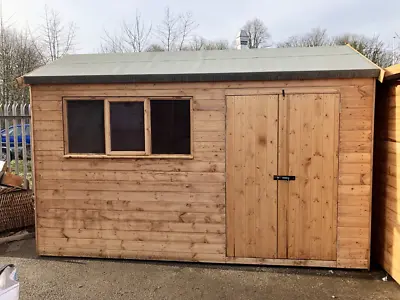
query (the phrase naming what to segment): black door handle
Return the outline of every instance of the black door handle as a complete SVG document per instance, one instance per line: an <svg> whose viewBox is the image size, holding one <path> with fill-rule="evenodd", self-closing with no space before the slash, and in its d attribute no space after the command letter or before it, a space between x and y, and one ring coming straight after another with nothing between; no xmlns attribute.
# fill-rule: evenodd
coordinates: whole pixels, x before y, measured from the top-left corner
<svg viewBox="0 0 400 300"><path fill-rule="evenodd" d="M293 181L297 178L294 176L290 176L286 175L284 176L274 175L273 178L275 180L291 181Z"/></svg>

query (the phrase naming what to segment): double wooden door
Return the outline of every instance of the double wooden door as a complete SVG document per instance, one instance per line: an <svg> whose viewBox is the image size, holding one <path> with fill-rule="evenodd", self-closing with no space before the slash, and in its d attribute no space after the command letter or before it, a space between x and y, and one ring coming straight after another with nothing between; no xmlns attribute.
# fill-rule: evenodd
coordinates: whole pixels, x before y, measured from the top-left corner
<svg viewBox="0 0 400 300"><path fill-rule="evenodd" d="M336 260L337 193L339 113L339 94L288 94L286 96L276 95L227 96L227 255L236 257L277 258L323 260ZM295 176L280 178L289 180L277 180L276 176Z"/></svg>

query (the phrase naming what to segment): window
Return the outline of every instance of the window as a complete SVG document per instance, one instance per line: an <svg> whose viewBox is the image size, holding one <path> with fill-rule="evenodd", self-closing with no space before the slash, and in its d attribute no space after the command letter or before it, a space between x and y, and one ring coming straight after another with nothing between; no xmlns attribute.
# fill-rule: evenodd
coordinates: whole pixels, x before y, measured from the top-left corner
<svg viewBox="0 0 400 300"><path fill-rule="evenodd" d="M102 154L105 153L104 124L104 103L100 100L69 100L66 102L67 120L67 145L68 153L98 153Z"/></svg>
<svg viewBox="0 0 400 300"><path fill-rule="evenodd" d="M111 151L136 151L141 154L145 154L145 145L144 122L144 102L110 102L110 125Z"/></svg>
<svg viewBox="0 0 400 300"><path fill-rule="evenodd" d="M168 98L164 99L112 97L104 99L94 100L76 99L64 99L65 118L64 122L65 130L66 150L67 154L103 154L103 156L132 156L155 157L177 155L190 156L191 152L191 99L178 99Z"/></svg>
<svg viewBox="0 0 400 300"><path fill-rule="evenodd" d="M151 136L152 144L152 154L190 154L190 100L184 100L176 101L174 100L150 100L151 110L151 128L152 132Z"/></svg>

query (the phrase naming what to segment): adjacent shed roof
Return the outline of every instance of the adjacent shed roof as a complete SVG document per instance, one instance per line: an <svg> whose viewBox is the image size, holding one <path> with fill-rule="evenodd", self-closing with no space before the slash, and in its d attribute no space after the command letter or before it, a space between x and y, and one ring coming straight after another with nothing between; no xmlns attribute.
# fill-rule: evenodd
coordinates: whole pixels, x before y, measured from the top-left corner
<svg viewBox="0 0 400 300"><path fill-rule="evenodd" d="M400 80L400 64L395 64L397 65L393 65L385 69L385 80Z"/></svg>
<svg viewBox="0 0 400 300"><path fill-rule="evenodd" d="M335 46L331 47L293 48L278 48L243 50L162 52L125 53L121 54L90 54L68 55L54 62L33 71L23 76L25 84L92 83L160 82L228 81L247 80L288 80L301 79L378 77L381 69L348 46Z"/></svg>

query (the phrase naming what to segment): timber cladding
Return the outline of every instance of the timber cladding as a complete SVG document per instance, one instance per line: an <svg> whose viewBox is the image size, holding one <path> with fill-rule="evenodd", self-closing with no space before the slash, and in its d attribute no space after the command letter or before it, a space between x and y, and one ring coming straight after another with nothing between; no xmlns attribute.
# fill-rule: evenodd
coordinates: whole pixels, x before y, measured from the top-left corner
<svg viewBox="0 0 400 300"><path fill-rule="evenodd" d="M39 255L127 258L280 265L297 265L368 269L370 262L370 235L372 162L375 79L339 79L329 80L192 83L65 85L31 85L33 125L37 226L37 250ZM243 96L257 98L262 107L262 95L276 102L268 106L270 113L281 121L282 101L289 98L301 100L320 99L324 104L322 112L333 116L321 132L329 136L331 156L322 153L318 159L329 164L330 199L325 206L307 206L323 225L316 235L311 230L302 237L304 243L298 247L298 233L289 221L284 232L279 228L269 229L266 236L272 236L276 243L270 250L271 244L263 243L267 250L260 254L252 247L242 251L243 255L237 255L230 249L229 200L226 194L229 171L236 166L228 164L226 154L230 145L227 136L229 121L227 103ZM94 97L98 98L119 97L189 97L192 102L192 158L124 157L69 157L65 155L64 135L63 102L64 97ZM259 171L259 176L270 176L275 168L285 168L277 161L279 153L283 148L279 125L264 123L269 128L274 128L279 132L258 141L269 149L259 148L275 157L265 172ZM294 204L279 201L275 198L276 222L305 208L301 202ZM288 138L288 171L293 157L308 158L289 153L299 137ZM278 187L266 187L269 199L278 193L284 183L274 181ZM293 118L304 118L287 108ZM297 181L295 188L301 190L299 183L307 181ZM276 144L268 145L271 136ZM326 246L325 233L330 236ZM313 115L307 115L310 123L313 119ZM293 170L303 168L299 163ZM315 96L301 98L303 94ZM326 170L317 166L313 170ZM319 188L326 189L322 183ZM319 250L313 252L315 245ZM305 190L302 195L309 195Z"/></svg>
<svg viewBox="0 0 400 300"><path fill-rule="evenodd" d="M400 132L399 128L400 96L400 82L392 81L387 81L377 87L377 100L379 104L376 109L375 142L374 190L373 195L373 252L373 256L396 281L400 284L400 208L398 179L399 179L398 169L400 164Z"/></svg>

